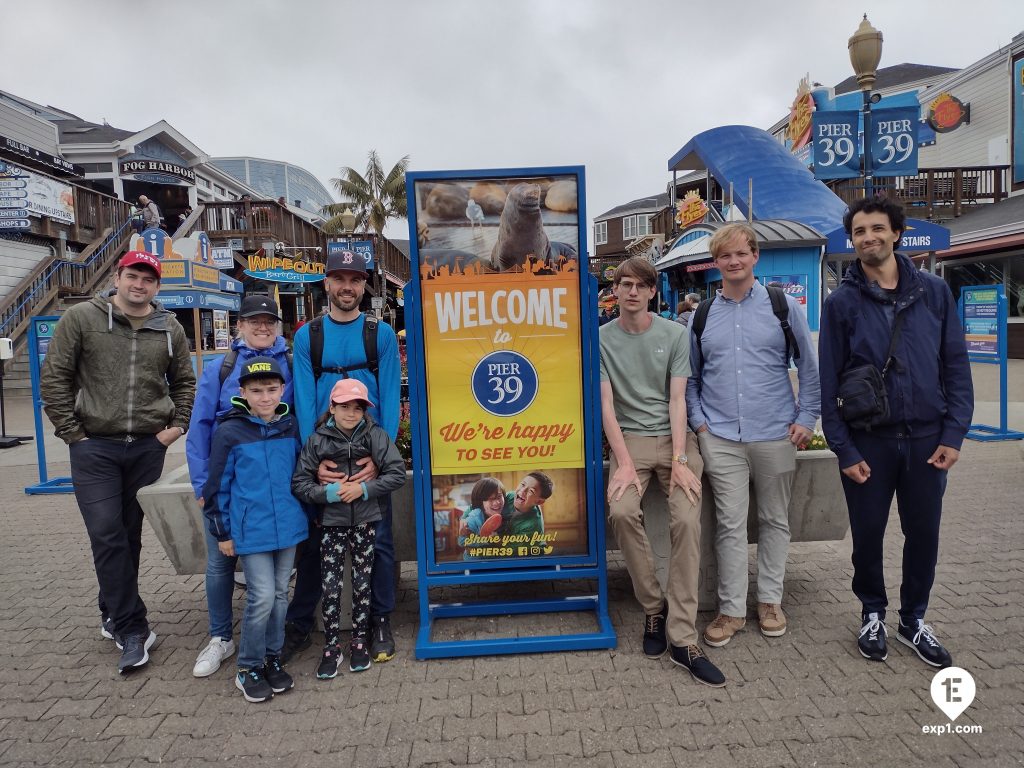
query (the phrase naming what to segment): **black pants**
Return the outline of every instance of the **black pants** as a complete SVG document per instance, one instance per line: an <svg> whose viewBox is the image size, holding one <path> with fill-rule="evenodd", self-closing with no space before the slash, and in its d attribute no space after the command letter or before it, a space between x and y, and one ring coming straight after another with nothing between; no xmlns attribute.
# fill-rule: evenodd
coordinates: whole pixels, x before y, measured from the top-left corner
<svg viewBox="0 0 1024 768"><path fill-rule="evenodd" d="M351 580L352 584L352 603L351 607L352 637L367 639L369 635L371 578L374 560L375 524L368 523L350 527L326 526L321 529L320 542L322 582L322 615L324 624L325 646L339 645L342 589L346 552L351 552L352 558Z"/></svg>
<svg viewBox="0 0 1024 768"><path fill-rule="evenodd" d="M286 622L307 633L313 628L316 607L321 597L321 553L314 536L303 544L296 563L296 575L293 596L288 608ZM391 499L388 495L382 519L375 524L376 534L371 589L371 615L376 616L389 616L394 608L396 597L394 542L392 531L392 514Z"/></svg>
<svg viewBox="0 0 1024 768"><path fill-rule="evenodd" d="M934 578L938 549L942 501L948 473L926 463L938 446L938 438L881 437L857 431L852 434L854 443L871 470L870 478L863 484L857 484L844 475L842 480L849 512L853 545L853 590L862 603L864 613L878 612L884 616L887 600L883 569L883 541L892 499L895 493L902 531L904 535L900 616L906 624L913 619L924 618Z"/></svg>
<svg viewBox="0 0 1024 768"><path fill-rule="evenodd" d="M156 481L162 473L166 449L154 436L144 436L130 442L94 437L70 445L72 479L76 497L90 540L99 588L98 606L102 616L112 618L117 635L148 633L146 607L138 592L138 576L140 560L143 513L136 497L139 489Z"/></svg>

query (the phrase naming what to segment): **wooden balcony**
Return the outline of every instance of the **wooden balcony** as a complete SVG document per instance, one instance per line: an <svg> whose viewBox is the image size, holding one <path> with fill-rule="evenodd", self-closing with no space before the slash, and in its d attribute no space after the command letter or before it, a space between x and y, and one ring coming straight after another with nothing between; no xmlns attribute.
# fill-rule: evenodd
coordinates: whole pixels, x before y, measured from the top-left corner
<svg viewBox="0 0 1024 768"><path fill-rule="evenodd" d="M261 248L265 242L282 242L291 247L308 248L320 247L322 256L326 254L326 238L319 228L273 200L253 200L255 201L213 202L203 203L203 209L189 231L204 231L214 242L242 239L244 252L251 253Z"/></svg>
<svg viewBox="0 0 1024 768"><path fill-rule="evenodd" d="M957 217L972 206L999 201L1007 197L1009 165L954 168L936 168L920 169L917 175L874 179L875 194L884 194L902 203L911 217L923 219L946 220ZM863 196L863 178L838 180L828 185L835 194L848 203Z"/></svg>

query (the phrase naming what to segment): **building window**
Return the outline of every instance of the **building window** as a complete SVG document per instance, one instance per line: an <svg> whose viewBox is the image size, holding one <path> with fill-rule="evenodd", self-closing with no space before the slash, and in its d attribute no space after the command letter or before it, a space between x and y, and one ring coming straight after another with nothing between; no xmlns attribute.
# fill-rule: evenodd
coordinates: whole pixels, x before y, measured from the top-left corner
<svg viewBox="0 0 1024 768"><path fill-rule="evenodd" d="M594 231L595 245L607 244L608 240L607 229L607 224L606 220L601 222L595 222L594 227Z"/></svg>
<svg viewBox="0 0 1024 768"><path fill-rule="evenodd" d="M623 218L623 240L628 241L650 234L651 230L650 219L650 215L641 214L633 216L628 216Z"/></svg>

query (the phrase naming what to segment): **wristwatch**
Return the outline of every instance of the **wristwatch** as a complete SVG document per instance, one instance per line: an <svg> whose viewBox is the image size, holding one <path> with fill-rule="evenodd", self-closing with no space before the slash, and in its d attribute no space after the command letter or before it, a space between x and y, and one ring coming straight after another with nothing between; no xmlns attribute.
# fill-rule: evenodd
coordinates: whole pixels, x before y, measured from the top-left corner
<svg viewBox="0 0 1024 768"><path fill-rule="evenodd" d="M679 454L673 457L674 462L685 465L689 462L685 454Z"/></svg>

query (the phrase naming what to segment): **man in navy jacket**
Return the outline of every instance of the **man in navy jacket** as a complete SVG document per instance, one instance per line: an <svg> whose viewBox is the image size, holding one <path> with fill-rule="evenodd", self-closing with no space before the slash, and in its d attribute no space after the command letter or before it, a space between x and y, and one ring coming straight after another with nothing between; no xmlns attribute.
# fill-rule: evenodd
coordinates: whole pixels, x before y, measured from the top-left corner
<svg viewBox="0 0 1024 768"><path fill-rule="evenodd" d="M853 590L862 603L862 620L858 646L864 658L881 661L887 658L885 615L887 599L882 566L883 539L894 492L905 539L900 600L898 639L934 667L951 666L951 658L924 620L936 566L942 501L949 468L956 462L973 413L973 388L965 340L952 293L941 278L917 270L910 259L894 251L906 227L901 206L885 198L865 198L851 204L843 223L858 256L839 286L824 302L819 341L822 417L825 436L839 460L853 535ZM837 397L842 372L870 363L883 370L896 316L904 316L901 333L885 381L891 415L868 429L853 428L841 418Z"/></svg>

